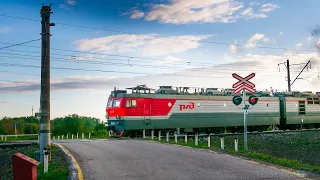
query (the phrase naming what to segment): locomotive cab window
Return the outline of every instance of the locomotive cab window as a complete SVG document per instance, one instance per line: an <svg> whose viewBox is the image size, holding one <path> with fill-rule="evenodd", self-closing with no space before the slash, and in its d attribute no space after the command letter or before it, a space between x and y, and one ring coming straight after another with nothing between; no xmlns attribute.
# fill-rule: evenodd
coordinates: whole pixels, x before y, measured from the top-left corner
<svg viewBox="0 0 320 180"><path fill-rule="evenodd" d="M112 107L120 107L120 100L113 100Z"/></svg>
<svg viewBox="0 0 320 180"><path fill-rule="evenodd" d="M108 100L107 107L111 107L112 103L112 100Z"/></svg>

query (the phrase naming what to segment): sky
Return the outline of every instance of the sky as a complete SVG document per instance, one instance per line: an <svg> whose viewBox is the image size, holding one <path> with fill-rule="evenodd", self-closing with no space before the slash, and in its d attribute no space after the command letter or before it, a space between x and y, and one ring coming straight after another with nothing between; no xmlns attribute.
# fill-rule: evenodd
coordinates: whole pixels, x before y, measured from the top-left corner
<svg viewBox="0 0 320 180"><path fill-rule="evenodd" d="M115 87L122 89L142 84L155 89L162 85L197 87L231 88L236 81L232 76L233 72L245 77L252 72L257 74L252 80L258 90L275 89L279 91L287 91L286 68L282 63L289 59L291 66L291 79L294 80L307 62L311 61L292 86L292 90L320 92L319 68L320 64L320 31L319 12L320 1L316 0L301 1L284 0L280 1L272 0L165 0L110 1L96 0L56 0L52 2L50 20L56 25L51 27L50 57L51 69L51 90L50 94L51 112L51 119L72 114L95 117L105 121L105 108L111 90ZM33 113L39 111L40 100L41 46L41 19L40 12L42 4L49 5L51 1L20 0L10 1L0 0L0 118L5 117L29 116Z"/></svg>

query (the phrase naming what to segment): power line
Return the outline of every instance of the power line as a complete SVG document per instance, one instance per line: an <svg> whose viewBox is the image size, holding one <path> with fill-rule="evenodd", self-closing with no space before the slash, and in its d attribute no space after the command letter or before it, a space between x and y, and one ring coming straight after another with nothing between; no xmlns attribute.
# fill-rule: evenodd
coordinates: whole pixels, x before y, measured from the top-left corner
<svg viewBox="0 0 320 180"><path fill-rule="evenodd" d="M132 65L131 62L140 62L145 64L146 63L152 63L152 61L135 60L127 59L115 59L105 58L93 57L79 56L71 55L56 53L51 53L51 55L63 56L68 57L73 57L72 61L77 59L73 59L79 57L91 59L105 60L112 61L119 61L126 62L127 65ZM238 64L240 65L224 64L205 63L198 62L194 62L194 64L200 65L221 66L227 66L246 67L253 67L256 65L246 65ZM190 63L190 61L173 61L175 65L176 64L182 63L184 64L188 64L189 67L190 66L196 66L188 63ZM6 51L10 51L17 52L15 51L22 52L34 53L38 53L40 52L30 51L18 50L14 50L6 49ZM20 54L14 53L1 53L4 54L17 55L26 56L30 56L31 58L31 55ZM54 57L52 58L59 59L69 60L71 59L58 58ZM167 60L165 59L153 59L160 61L160 60L165 61ZM83 62L90 61L88 60L84 60ZM98 55L105 55L103 54L95 54ZM80 62L82 62L82 60L77 60ZM32 56L35 57L41 57L39 56ZM95 62L101 62L99 61L92 61ZM129 58L131 58L130 56Z"/></svg>
<svg viewBox="0 0 320 180"><path fill-rule="evenodd" d="M51 61L65 62L76 63L101 64L108 65L129 66L143 66L147 67L168 68L174 68L172 69L180 68L185 69L191 67L207 68L208 66L205 67L201 66L190 65L181 67L182 66L177 66L173 64L175 66L153 65L149 65L145 63L150 63L150 61L134 61L137 62L143 62L143 64L133 64L129 62L130 63L116 63L100 61L82 60L75 61L74 59L69 59L57 57L52 57L52 59L56 59L58 60L53 60ZM246 67L250 68L252 67L256 67L256 65L249 65L237 64L239 65L231 64L211 64L214 68L219 68L227 66L228 67ZM41 56L36 56L27 54L9 53L6 52L1 54L17 55L27 57L33 57L38 58ZM94 57L90 59L95 59L113 61L120 61L127 62L127 60L119 59L114 59L104 58ZM7 49L7 50L12 51L26 52L35 53L40 53L38 52L29 51L17 50L11 50ZM29 58L23 58L15 56L3 56L2 57L14 58L27 59L31 59ZM52 54L54 55L71 57L71 55L59 54ZM273 68L273 66L263 66L266 67ZM205 64L209 64L210 63L203 63ZM262 69L265 70L265 68ZM200 64L202 63L197 63Z"/></svg>
<svg viewBox="0 0 320 180"><path fill-rule="evenodd" d="M20 43L16 44L8 45L10 46L1 47L0 49L3 49L15 46L19 46L23 44L26 44L32 42L41 40L41 38L33 40L32 40Z"/></svg>
<svg viewBox="0 0 320 180"><path fill-rule="evenodd" d="M136 67L155 68L169 69L178 70L176 69L183 70L187 70L192 72L196 72L200 71L205 72L213 72L222 71L226 72L235 71L247 71L249 70L242 69L244 66L238 65L240 66L227 66L226 68L222 68L226 66L208 67L191 67L193 66L187 67L182 67L162 66L158 66L142 64L130 64L135 66L132 66L131 67ZM87 61L80 61L78 62L70 60L65 60L62 58L58 58L52 57L52 61L56 62L71 63L80 63L96 65L100 65L105 66L103 65L123 66L129 66L128 64L120 63L103 62L91 61L85 60ZM1 56L0 54L0 57L12 58L17 59L24 59L38 61L38 60L33 58L36 57L39 58L38 56L24 55L26 57L8 56ZM253 70L258 71L263 71L264 73L266 67L268 68L272 68L271 66L268 66L264 67L256 68ZM239 68L242 67L241 69L234 69L233 67ZM246 66L250 68L255 66ZM276 71L271 71L274 72L278 72ZM6 54L10 54L12 53L8 53ZM32 57L32 58L28 58L28 57ZM22 55L20 54L19 54L17 55Z"/></svg>
<svg viewBox="0 0 320 180"><path fill-rule="evenodd" d="M78 68L80 69L74 68L56 67L49 67L52 69L64 70L81 71L98 72L102 72L111 73L109 72L118 73L129 74L148 75L153 75L170 76L174 76L189 77L199 77L214 78L218 78L216 79L223 78L231 78L231 76L226 77L222 76L208 76L190 75L181 74L171 73L153 74L138 72L117 71L110 71L95 69L88 69ZM0 63L0 66L19 67L36 68L40 68L40 66L29 65L21 64L4 63ZM270 77L270 75L265 75L265 77ZM262 76L261 74L260 76Z"/></svg>
<svg viewBox="0 0 320 180"><path fill-rule="evenodd" d="M27 75L34 76L40 76L36 74L25 73L17 72L7 71L3 71L1 70L0 72L8 73L15 74Z"/></svg>
<svg viewBox="0 0 320 180"><path fill-rule="evenodd" d="M247 71L249 70L241 69L235 69L231 67L224 68L220 67L210 67L211 69L206 68L202 67L203 68L187 67L186 68L180 67L179 71L180 70L185 70L191 72L197 72L201 71L203 73L209 73L222 71L226 73L228 72L230 73L236 71ZM95 65L96 64L104 66L104 65L123 66L129 66L128 64L114 63L108 63L91 61L89 62L80 62L82 63ZM137 65L133 67L137 67L154 68L166 69L170 69L177 70L177 68L168 66L158 66L146 65L134 64L132 65ZM15 58L21 59L25 59L37 61L39 61L33 58L14 57L8 56L1 56L0 54L0 57ZM67 63L65 62L76 63L78 62L67 60L51 60L51 61ZM266 71L265 67L261 67L259 68L255 68L254 71L260 71L264 72ZM278 72L276 71L268 71L271 72Z"/></svg>
<svg viewBox="0 0 320 180"><path fill-rule="evenodd" d="M113 32L129 34L134 35L140 35L143 33L136 33L125 31L108 29L104 28L90 27L91 26L78 25L66 23L60 23L58 22L54 24L59 24L64 26L68 26L82 28L100 30ZM202 42L211 44L226 45L243 46L243 43L242 45L240 44L230 43L213 41L201 40L196 40L184 38L175 37L171 37L169 38L182 40L193 41ZM277 47L263 46L255 45L256 48L268 49L281 50L287 50L285 51L291 50L307 52L318 52L318 51L307 49L299 49L299 50L291 48ZM2 14L0 14L0 16L5 17L18 19L34 21L41 21L35 19L20 17ZM155 37L165 38L167 38L162 36L157 36Z"/></svg>
<svg viewBox="0 0 320 180"><path fill-rule="evenodd" d="M50 49L55 50L67 52L73 52L89 54L96 55L102 55L113 56L117 57L128 58L127 60L113 59L109 59L107 60L125 61L129 63L130 63L130 60L135 59L155 60L158 61L165 61L165 59L159 59L143 57L135 56L131 56L119 55L103 53L93 53L80 51L74 50L69 50L56 48L52 48ZM208 63L204 63L189 61L176 61L176 63L185 63L189 64L192 63L196 64L211 65L216 65L218 64ZM22 45L23 46L30 47L39 48L41 47L36 46ZM11 43L0 42L0 43L5 44L9 44ZM147 61L139 61L135 60L135 61L140 62L149 62ZM82 56L74 56L77 57L83 57L87 58L88 57ZM225 64L226 66L230 66L230 64ZM73 56L75 55L70 55L70 57ZM58 55L62 55L60 54L55 54ZM98 59L100 58L95 58ZM221 66L220 64L219 66Z"/></svg>

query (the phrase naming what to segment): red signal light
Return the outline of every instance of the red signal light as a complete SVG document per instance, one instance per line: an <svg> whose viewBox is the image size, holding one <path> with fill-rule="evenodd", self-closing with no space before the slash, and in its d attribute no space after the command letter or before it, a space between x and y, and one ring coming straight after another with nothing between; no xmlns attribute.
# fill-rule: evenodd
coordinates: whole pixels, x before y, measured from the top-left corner
<svg viewBox="0 0 320 180"><path fill-rule="evenodd" d="M255 105L258 101L258 97L256 97L253 95L251 95L248 100L250 101L248 102L252 105Z"/></svg>

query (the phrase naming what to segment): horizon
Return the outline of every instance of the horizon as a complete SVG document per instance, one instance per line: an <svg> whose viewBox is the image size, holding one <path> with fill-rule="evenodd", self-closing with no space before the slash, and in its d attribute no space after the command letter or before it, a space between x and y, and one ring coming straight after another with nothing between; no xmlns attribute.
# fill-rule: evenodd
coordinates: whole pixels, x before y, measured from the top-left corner
<svg viewBox="0 0 320 180"><path fill-rule="evenodd" d="M316 7L320 7L320 2L315 0L302 3L287 1L226 0L216 1L206 0L200 3L196 1L166 0L145 0L108 3L96 0L88 2L83 0L58 0L52 4L51 23L56 23L51 28L51 47L50 52L51 70L51 120L73 114L98 118L105 122L105 109L109 95L114 87L121 89L143 84L156 89L162 85L187 87L230 88L237 80L232 77L232 72L244 77L253 72L257 75L250 81L256 84L257 90L270 89L287 91L286 68L282 63L290 59L292 91L307 91L320 92L319 64L320 60L320 25L317 18L320 14ZM0 117L21 117L31 115L33 105L33 114L39 110L40 101L41 35L40 2L19 0L12 2L0 2L0 59ZM309 60L311 61L296 81L294 81ZM49 0L43 0L44 5L49 5ZM14 8L16 12L9 11Z"/></svg>

